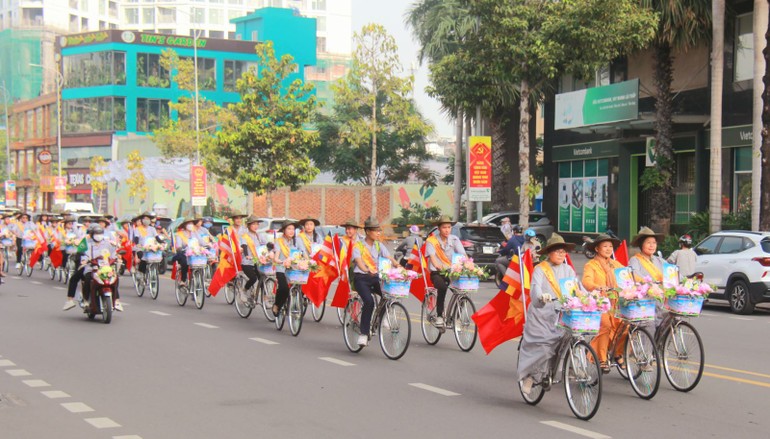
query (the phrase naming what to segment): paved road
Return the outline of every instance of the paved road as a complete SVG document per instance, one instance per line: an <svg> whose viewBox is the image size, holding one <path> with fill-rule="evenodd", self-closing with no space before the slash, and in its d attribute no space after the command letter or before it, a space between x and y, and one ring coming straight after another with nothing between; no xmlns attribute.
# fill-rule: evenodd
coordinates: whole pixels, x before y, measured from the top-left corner
<svg viewBox="0 0 770 439"><path fill-rule="evenodd" d="M65 296L63 288L35 272L31 279L10 278L0 289L0 438L181 438L312 437L317 438L388 437L415 438L438 434L468 438L539 436L552 438L745 437L766 437L770 422L765 414L770 390L770 354L767 347L770 314L766 309L747 317L733 316L721 304L711 304L695 323L705 340L707 371L699 387L687 395L674 391L666 381L652 401L642 401L616 373L606 376L601 410L591 422L577 421L571 414L561 388L553 389L536 408L525 405L517 390L515 368L517 342L509 342L486 356L478 343L471 353L461 353L450 335L434 346L427 346L419 331L419 307L413 298L406 302L412 317L412 344L401 361L388 361L375 343L356 355L346 350L335 314L328 312L321 324L307 320L298 338L290 336L287 326L280 333L256 310L249 319L241 319L221 296L207 301L203 310L176 305L170 280L162 280L159 300L135 296L123 277L125 310L109 325L88 321L77 310L59 311ZM495 293L488 282L474 299L479 308Z"/></svg>

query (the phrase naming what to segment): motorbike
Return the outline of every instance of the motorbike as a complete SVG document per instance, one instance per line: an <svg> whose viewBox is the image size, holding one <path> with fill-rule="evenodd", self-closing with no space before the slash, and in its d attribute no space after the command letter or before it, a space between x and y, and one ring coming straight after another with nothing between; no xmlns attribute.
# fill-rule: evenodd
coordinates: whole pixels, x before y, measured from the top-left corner
<svg viewBox="0 0 770 439"><path fill-rule="evenodd" d="M114 296L117 285L118 277L117 272L114 267L116 263L116 258L110 258L106 255L95 258L88 262L92 269L90 279L83 280L83 287L85 287L85 282L90 282L90 290L87 298L81 294L81 307L90 320L93 320L97 315L101 315L103 323L107 324L111 322L114 305Z"/></svg>
<svg viewBox="0 0 770 439"><path fill-rule="evenodd" d="M590 245L594 240L589 236L583 236L582 239L583 242L581 246L581 251L587 259L593 259L597 253L589 249ZM607 229L605 233L611 237L617 239L619 239L617 235L610 229Z"/></svg>

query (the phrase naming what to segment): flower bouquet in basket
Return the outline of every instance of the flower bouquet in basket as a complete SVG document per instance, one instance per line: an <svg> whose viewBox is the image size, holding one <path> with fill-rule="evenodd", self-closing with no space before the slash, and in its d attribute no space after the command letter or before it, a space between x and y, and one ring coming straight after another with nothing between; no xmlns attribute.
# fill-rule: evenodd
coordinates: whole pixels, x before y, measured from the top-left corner
<svg viewBox="0 0 770 439"><path fill-rule="evenodd" d="M707 297L715 289L710 285L693 278L689 278L680 284L667 286L664 291L666 300L665 306L668 311L677 314L687 316L699 316L704 302Z"/></svg>
<svg viewBox="0 0 770 439"><path fill-rule="evenodd" d="M197 239L190 239L188 243L187 248L185 254L188 260L188 264L194 266L202 265L206 265L208 258L208 252L206 248L202 247Z"/></svg>
<svg viewBox="0 0 770 439"><path fill-rule="evenodd" d="M247 256L258 265L258 270L264 274L275 274L275 268L272 251L268 250L267 246L261 245L256 250L256 256Z"/></svg>
<svg viewBox="0 0 770 439"><path fill-rule="evenodd" d="M479 280L485 280L488 276L485 270L475 264L472 258L464 257L455 258L449 269L441 273L450 279L452 287L459 290L470 291L474 291L478 290L479 284Z"/></svg>
<svg viewBox="0 0 770 439"><path fill-rule="evenodd" d="M652 320L655 318L655 302L661 303L665 300L665 295L664 291L659 284L653 282L651 278L646 277L640 282L636 282L632 280L627 280L620 284L619 288L614 290L613 297L617 299L618 314L620 318L633 321Z"/></svg>
<svg viewBox="0 0 770 439"><path fill-rule="evenodd" d="M288 265L285 275L286 275L288 283L297 284L306 284L308 280L310 273L318 271L320 268L317 261L309 258L303 253L296 253L293 257L289 258L284 262L289 264Z"/></svg>
<svg viewBox="0 0 770 439"><path fill-rule="evenodd" d="M383 290L388 293L395 296L408 296L410 289L411 282L421 276L417 272L400 267L395 268L391 268L380 272L380 277L383 282Z"/></svg>
<svg viewBox="0 0 770 439"><path fill-rule="evenodd" d="M37 239L35 233L30 229L24 231L23 235L22 244L23 248L28 249L32 249L36 248L37 244Z"/></svg>
<svg viewBox="0 0 770 439"><path fill-rule="evenodd" d="M10 229L11 228L6 227L1 230L0 231L0 243L1 241L3 246L9 246L13 245L13 241L15 238L13 234Z"/></svg>
<svg viewBox="0 0 770 439"><path fill-rule="evenodd" d="M586 292L578 288L573 295L566 297L560 299L562 310L559 324L564 327L576 332L587 333L597 333L600 327L601 315L611 309L611 304L610 300L598 291Z"/></svg>
<svg viewBox="0 0 770 439"><path fill-rule="evenodd" d="M159 243L156 239L152 238L147 240L144 244L143 249L146 252L156 253L164 250L165 246L164 244Z"/></svg>

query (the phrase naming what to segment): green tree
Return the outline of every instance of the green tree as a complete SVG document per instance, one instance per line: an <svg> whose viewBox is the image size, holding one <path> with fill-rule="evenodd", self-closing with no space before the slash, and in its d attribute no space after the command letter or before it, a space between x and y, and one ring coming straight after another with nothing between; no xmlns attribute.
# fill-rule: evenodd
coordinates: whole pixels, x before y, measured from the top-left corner
<svg viewBox="0 0 770 439"><path fill-rule="evenodd" d="M169 111L177 118L171 117L159 128L153 132L153 138L164 157L170 158L185 157L194 160L197 155L199 144L202 148L207 144L213 141L216 131L220 127L234 120L231 112L206 99L198 94L198 125L195 119L195 72L193 59L180 57L174 49L165 49L161 55L160 63L163 68L171 73L172 77L182 92L177 101L169 103Z"/></svg>
<svg viewBox="0 0 770 439"><path fill-rule="evenodd" d="M127 167L130 172L130 174L126 181L129 192L129 197L135 200L138 199L141 205L144 201L148 192L148 189L145 176L143 171L144 167L143 158L141 154L138 150L134 150L127 156Z"/></svg>
<svg viewBox="0 0 770 439"><path fill-rule="evenodd" d="M675 172L675 164L672 140L673 132L674 94L672 89L674 56L675 52L683 52L709 41L711 33L711 0L643 0L643 5L658 15L659 19L651 45L653 57L653 80L655 87L655 145L654 152L656 160L655 166L647 169L642 177L642 184L645 189L650 190L652 199L656 200L651 206L651 226L661 233L668 234L674 211L673 179Z"/></svg>
<svg viewBox="0 0 770 439"><path fill-rule="evenodd" d="M309 159L311 151L318 145L318 133L303 128L314 116L317 104L312 84L304 84L298 79L285 86L286 79L292 74L297 66L290 55L283 55L280 60L276 59L272 41L257 46L256 52L259 59L259 75L252 68L237 81L237 90L241 96L241 102L230 107L235 119L227 123L216 134L214 141L205 147L205 162L208 169L226 182L241 187L244 191L267 195L267 215L272 216L272 193L280 187L290 187L293 191L314 179L319 172Z"/></svg>
<svg viewBox="0 0 770 439"><path fill-rule="evenodd" d="M412 91L413 77L403 78L399 76L402 70L398 57L394 38L386 32L383 26L369 23L354 35L355 49L350 73L333 87L337 104L347 117L340 121L339 137L347 144L357 149L369 144L370 149L369 172L368 183L371 187L371 216L376 217L377 208L376 187L381 180L378 156L381 149L378 143L383 136L391 135L404 141L423 137L429 133L431 128L417 113L409 96ZM410 161L409 156L401 156L405 168ZM404 150L408 150L411 146L403 145Z"/></svg>

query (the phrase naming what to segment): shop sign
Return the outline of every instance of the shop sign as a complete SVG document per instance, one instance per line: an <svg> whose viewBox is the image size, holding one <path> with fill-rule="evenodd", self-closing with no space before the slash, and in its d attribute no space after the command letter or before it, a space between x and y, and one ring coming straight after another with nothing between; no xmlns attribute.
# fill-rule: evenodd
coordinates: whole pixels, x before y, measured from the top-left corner
<svg viewBox="0 0 770 439"><path fill-rule="evenodd" d="M91 180L90 169L71 169L67 171L67 177L68 183L71 188L75 190L83 190L90 189Z"/></svg>
<svg viewBox="0 0 770 439"><path fill-rule="evenodd" d="M473 136L469 138L469 169L469 201L491 201L492 170L491 157L491 137L487 136Z"/></svg>
<svg viewBox="0 0 770 439"><path fill-rule="evenodd" d="M67 177L55 177L55 181L54 186L55 184L54 195L54 204L65 204L67 200Z"/></svg>
<svg viewBox="0 0 770 439"><path fill-rule="evenodd" d="M206 190L207 182L206 177L206 170L204 166L196 165L198 166L191 166L191 176L190 180L191 200L192 206L205 206L207 197Z"/></svg>
<svg viewBox="0 0 770 439"><path fill-rule="evenodd" d="M16 184L14 180L5 180L5 207L17 207L17 197Z"/></svg>
<svg viewBox="0 0 770 439"><path fill-rule="evenodd" d="M555 130L570 129L588 126L638 119L639 83L638 79L622 82L600 87L595 87L556 95L555 104Z"/></svg>
<svg viewBox="0 0 770 439"><path fill-rule="evenodd" d="M41 150L38 154L37 158L40 163L44 165L50 164L52 160L52 155L50 151L46 150Z"/></svg>
<svg viewBox="0 0 770 439"><path fill-rule="evenodd" d="M41 192L46 193L51 193L55 191L55 176L40 176L40 184Z"/></svg>
<svg viewBox="0 0 770 439"><path fill-rule="evenodd" d="M597 160L599 161L580 161L560 164L566 172L560 172L560 177L558 181L558 228L560 232L600 233L606 231L608 224L608 189L607 161Z"/></svg>

